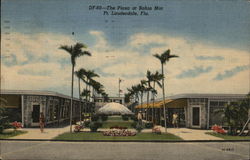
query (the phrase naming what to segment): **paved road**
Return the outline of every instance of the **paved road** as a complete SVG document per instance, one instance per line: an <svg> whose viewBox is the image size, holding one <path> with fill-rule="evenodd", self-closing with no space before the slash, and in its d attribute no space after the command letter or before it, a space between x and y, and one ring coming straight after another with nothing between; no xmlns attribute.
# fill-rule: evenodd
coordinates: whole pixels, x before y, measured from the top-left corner
<svg viewBox="0 0 250 160"><path fill-rule="evenodd" d="M33 159L46 160L53 159L64 160L68 159L75 160L84 159L88 160L92 159L101 160L101 159L108 160L175 160L250 160L250 142L230 142L190 143L152 143L122 142L118 142L114 143L110 142L51 142L47 141L43 142L11 141L1 141L1 155L4 160L28 160Z"/></svg>

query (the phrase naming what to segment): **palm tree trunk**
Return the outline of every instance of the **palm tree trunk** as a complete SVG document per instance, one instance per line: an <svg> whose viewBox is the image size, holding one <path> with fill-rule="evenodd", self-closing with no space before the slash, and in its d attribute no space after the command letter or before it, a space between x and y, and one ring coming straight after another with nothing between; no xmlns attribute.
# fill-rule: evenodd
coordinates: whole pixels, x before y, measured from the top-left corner
<svg viewBox="0 0 250 160"><path fill-rule="evenodd" d="M147 91L147 104L146 117L147 122L148 121L148 117L149 109L149 91Z"/></svg>
<svg viewBox="0 0 250 160"><path fill-rule="evenodd" d="M82 109L81 108L82 108L81 104L81 100L80 89L80 78L78 78L79 92L79 96L80 104L79 108L80 107L80 120L81 122L82 111L81 113Z"/></svg>
<svg viewBox="0 0 250 160"><path fill-rule="evenodd" d="M72 125L73 111L73 89L74 75L74 65L72 65L72 75L71 90L71 99L70 114L70 133L72 133Z"/></svg>
<svg viewBox="0 0 250 160"><path fill-rule="evenodd" d="M155 113L154 108L155 98L155 94L153 92L152 96L153 94L153 99L152 112L152 122L154 123L155 118L154 115L154 111ZM153 84L153 88L155 91L155 80Z"/></svg>
<svg viewBox="0 0 250 160"><path fill-rule="evenodd" d="M166 110L165 106L166 108L165 103L165 94L164 81L164 77L163 77L162 81L162 85L163 97L163 110L164 114L163 112L164 116L164 120L165 132L167 132L167 128L166 117ZM163 63L161 63L162 71L162 75L164 76L164 72ZM161 112L160 115L161 117Z"/></svg>
<svg viewBox="0 0 250 160"><path fill-rule="evenodd" d="M88 90L88 79L86 80L86 91ZM86 103L88 99L88 95L86 94ZM87 93L87 92L86 92Z"/></svg>
<svg viewBox="0 0 250 160"><path fill-rule="evenodd" d="M142 107L143 101L143 91L141 94L141 108ZM140 110L141 112L142 110L142 108Z"/></svg>
<svg viewBox="0 0 250 160"><path fill-rule="evenodd" d="M94 87L92 85L92 100L94 103Z"/></svg>

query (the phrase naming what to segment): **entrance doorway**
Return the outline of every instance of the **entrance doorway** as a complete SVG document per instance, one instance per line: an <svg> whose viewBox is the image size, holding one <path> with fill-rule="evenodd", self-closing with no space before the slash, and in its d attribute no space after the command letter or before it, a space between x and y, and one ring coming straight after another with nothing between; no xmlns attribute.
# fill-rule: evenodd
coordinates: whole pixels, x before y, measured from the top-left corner
<svg viewBox="0 0 250 160"><path fill-rule="evenodd" d="M195 126L200 126L200 107L193 107L192 110L192 125Z"/></svg>
<svg viewBox="0 0 250 160"><path fill-rule="evenodd" d="M40 111L40 105L33 105L33 109L32 116L33 123L39 123Z"/></svg>

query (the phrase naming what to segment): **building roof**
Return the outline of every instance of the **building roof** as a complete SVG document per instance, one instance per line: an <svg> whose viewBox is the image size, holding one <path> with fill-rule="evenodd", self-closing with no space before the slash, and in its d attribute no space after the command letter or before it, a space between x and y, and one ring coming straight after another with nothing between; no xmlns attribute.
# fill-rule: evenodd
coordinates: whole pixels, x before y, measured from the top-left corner
<svg viewBox="0 0 250 160"><path fill-rule="evenodd" d="M246 94L211 94L213 93L207 94L189 93L185 94L179 94L172 96L166 97L165 99L165 103L167 104L174 101L178 99L195 98L200 98L217 99L242 99L246 97ZM159 108L163 106L163 99L161 98L155 100L154 105L151 100L148 105L147 102L144 102L141 106L140 104L135 107L136 108Z"/></svg>
<svg viewBox="0 0 250 160"><path fill-rule="evenodd" d="M57 92L49 91L33 90L1 90L0 92L2 96L2 94L9 95L32 95L47 96L54 96L64 98L71 99L71 97L66 95L61 94ZM74 100L79 100L78 98L74 98Z"/></svg>
<svg viewBox="0 0 250 160"><path fill-rule="evenodd" d="M217 99L221 99L225 98L229 99L227 98L238 99L245 98L247 94L226 94L210 93L186 93L182 94L179 94L171 96L166 97L166 99L173 99L190 98L200 98ZM162 100L162 98L158 99L156 100Z"/></svg>

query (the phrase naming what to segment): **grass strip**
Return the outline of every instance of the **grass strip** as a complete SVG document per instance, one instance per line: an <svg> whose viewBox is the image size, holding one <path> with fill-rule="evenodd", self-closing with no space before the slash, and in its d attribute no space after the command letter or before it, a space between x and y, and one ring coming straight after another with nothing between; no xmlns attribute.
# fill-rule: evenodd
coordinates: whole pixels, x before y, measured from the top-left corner
<svg viewBox="0 0 250 160"><path fill-rule="evenodd" d="M139 133L135 136L102 136L104 135L100 132L80 132L76 133L64 133L54 138L54 139L59 140L114 140L112 141L119 140L182 140L181 138L169 133L165 134L145 133Z"/></svg>
<svg viewBox="0 0 250 160"><path fill-rule="evenodd" d="M225 140L250 140L250 136L236 136L226 135L218 133L210 132L206 132L206 134L221 138Z"/></svg>
<svg viewBox="0 0 250 160"><path fill-rule="evenodd" d="M27 133L27 131L22 131L16 130L18 131L4 131L4 132L0 134L0 139L8 139L8 138L23 134Z"/></svg>

